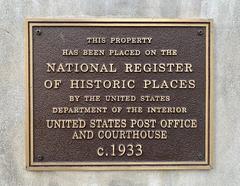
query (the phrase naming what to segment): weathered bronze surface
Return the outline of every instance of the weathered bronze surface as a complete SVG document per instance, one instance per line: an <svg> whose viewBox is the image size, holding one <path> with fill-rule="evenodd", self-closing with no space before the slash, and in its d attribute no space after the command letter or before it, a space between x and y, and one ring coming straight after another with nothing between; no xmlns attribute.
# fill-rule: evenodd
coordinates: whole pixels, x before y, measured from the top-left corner
<svg viewBox="0 0 240 186"><path fill-rule="evenodd" d="M31 170L100 170L185 169L209 169L211 164L212 110L212 86L211 29L211 20L137 20L110 20L35 20L26 21L27 111L27 167Z"/></svg>

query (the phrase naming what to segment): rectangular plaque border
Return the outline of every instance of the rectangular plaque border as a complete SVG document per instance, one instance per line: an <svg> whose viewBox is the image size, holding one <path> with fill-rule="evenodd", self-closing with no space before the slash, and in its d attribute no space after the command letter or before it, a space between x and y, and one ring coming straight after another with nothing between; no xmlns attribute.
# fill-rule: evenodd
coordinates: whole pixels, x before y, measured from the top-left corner
<svg viewBox="0 0 240 186"><path fill-rule="evenodd" d="M60 19L38 18L27 18L25 21L24 35L25 57L25 91L26 101L25 128L26 166L27 170L41 171L42 170L120 170L157 170L198 169L212 169L213 153L213 92L214 88L213 81L213 32L212 28L213 24L213 20L209 19L171 19L139 18L135 19L125 18L118 19L112 18L105 18L97 19L93 18L81 19L66 19L58 18ZM172 161L164 162L112 162L114 161L108 162L41 162L41 163L33 161L33 136L32 117L33 119L32 110L32 89L33 91L32 82L32 30L33 26L108 26L141 26L145 27L150 26L187 26L185 27L194 26L206 27L206 102L205 141L205 151L206 157L204 161L180 161L176 162Z"/></svg>

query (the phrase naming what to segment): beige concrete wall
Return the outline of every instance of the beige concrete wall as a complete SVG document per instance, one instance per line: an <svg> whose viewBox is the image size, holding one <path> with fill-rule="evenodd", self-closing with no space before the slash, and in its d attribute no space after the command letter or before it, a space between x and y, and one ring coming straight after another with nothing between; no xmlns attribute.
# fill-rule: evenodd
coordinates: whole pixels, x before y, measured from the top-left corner
<svg viewBox="0 0 240 186"><path fill-rule="evenodd" d="M118 186L147 185L155 186L159 185L170 186L218 186L223 185L231 186L240 185L240 120L239 122L240 87L240 0L214 0L210 1L204 0L174 0L170 1L164 0L160 1L148 0L134 0L130 1L124 0L77 0L73 1L59 0L49 1L51 0L0 0L0 186L34 186L87 185L96 186L101 185ZM145 17L168 18L213 18L214 22L215 46L214 45L215 59L214 75L215 83L215 157L214 166L213 170L207 171L136 171L126 172L122 171L110 172L105 171L101 172L30 172L25 170L24 133L24 60L23 23L25 17L72 17L76 18L91 17Z"/></svg>

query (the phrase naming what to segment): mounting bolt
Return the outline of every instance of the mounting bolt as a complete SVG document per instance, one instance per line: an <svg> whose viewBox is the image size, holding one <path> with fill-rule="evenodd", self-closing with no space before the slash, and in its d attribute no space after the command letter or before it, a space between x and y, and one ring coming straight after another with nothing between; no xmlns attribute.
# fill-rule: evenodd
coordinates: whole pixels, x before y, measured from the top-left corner
<svg viewBox="0 0 240 186"><path fill-rule="evenodd" d="M203 160L203 156L200 152L198 155L198 159L201 160Z"/></svg>
<svg viewBox="0 0 240 186"><path fill-rule="evenodd" d="M36 35L41 35L42 31L41 33L41 30L37 29L36 31Z"/></svg>
<svg viewBox="0 0 240 186"><path fill-rule="evenodd" d="M45 158L41 155L38 155L37 158L40 162L41 161Z"/></svg>
<svg viewBox="0 0 240 186"><path fill-rule="evenodd" d="M199 37L200 36L204 34L203 30L199 30L198 33Z"/></svg>

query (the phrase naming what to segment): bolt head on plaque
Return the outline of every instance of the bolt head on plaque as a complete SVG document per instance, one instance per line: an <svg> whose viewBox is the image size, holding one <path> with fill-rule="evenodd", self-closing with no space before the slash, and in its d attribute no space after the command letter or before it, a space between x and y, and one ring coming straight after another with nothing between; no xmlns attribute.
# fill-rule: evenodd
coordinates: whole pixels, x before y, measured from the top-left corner
<svg viewBox="0 0 240 186"><path fill-rule="evenodd" d="M41 30L37 29L36 29L35 33L36 31L36 35L40 36L42 34Z"/></svg>

